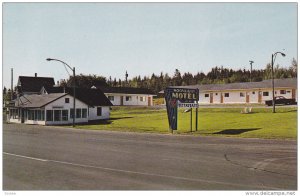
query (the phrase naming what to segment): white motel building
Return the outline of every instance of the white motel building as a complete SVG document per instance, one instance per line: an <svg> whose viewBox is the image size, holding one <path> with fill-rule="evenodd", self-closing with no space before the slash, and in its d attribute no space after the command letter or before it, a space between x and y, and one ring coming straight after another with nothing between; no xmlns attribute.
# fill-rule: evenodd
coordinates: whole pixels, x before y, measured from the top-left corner
<svg viewBox="0 0 300 196"><path fill-rule="evenodd" d="M202 85L180 86L175 86L181 88L199 88L199 104L238 104L253 103L264 104L266 100L272 100L272 80L264 80L260 82L231 83L227 84L214 84ZM274 82L275 92L275 96L282 96L289 99L292 98L297 101L297 78L288 78L284 79L275 79Z"/></svg>

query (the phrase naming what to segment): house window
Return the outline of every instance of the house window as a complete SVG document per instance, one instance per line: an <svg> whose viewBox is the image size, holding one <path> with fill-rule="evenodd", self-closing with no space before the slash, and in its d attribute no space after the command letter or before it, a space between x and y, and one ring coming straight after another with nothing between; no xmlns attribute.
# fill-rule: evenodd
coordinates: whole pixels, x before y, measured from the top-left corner
<svg viewBox="0 0 300 196"><path fill-rule="evenodd" d="M61 121L61 110L54 110L54 121Z"/></svg>
<svg viewBox="0 0 300 196"><path fill-rule="evenodd" d="M269 92L263 92L263 96L269 96Z"/></svg>
<svg viewBox="0 0 300 196"><path fill-rule="evenodd" d="M102 107L97 107L97 116L102 116Z"/></svg>
<svg viewBox="0 0 300 196"><path fill-rule="evenodd" d="M69 98L65 98L65 103L69 103L70 101L70 99Z"/></svg>
<svg viewBox="0 0 300 196"><path fill-rule="evenodd" d="M46 110L46 120L49 121L53 121L53 110ZM29 112L28 117L29 121L30 119L29 118L30 114ZM29 111L30 113L30 110Z"/></svg>
<svg viewBox="0 0 300 196"><path fill-rule="evenodd" d="M44 121L45 119L45 114L44 110L41 110L41 120Z"/></svg>
<svg viewBox="0 0 300 196"><path fill-rule="evenodd" d="M70 109L70 119L73 119L74 109Z"/></svg>
<svg viewBox="0 0 300 196"><path fill-rule="evenodd" d="M68 121L68 110L62 110L62 121Z"/></svg>
<svg viewBox="0 0 300 196"><path fill-rule="evenodd" d="M280 94L286 94L286 90L280 90Z"/></svg>
<svg viewBox="0 0 300 196"><path fill-rule="evenodd" d="M34 120L34 110L29 110L28 113L28 120Z"/></svg>
<svg viewBox="0 0 300 196"><path fill-rule="evenodd" d="M81 118L81 110L82 109L78 108L76 110L76 118Z"/></svg>
<svg viewBox="0 0 300 196"><path fill-rule="evenodd" d="M240 97L245 97L245 94L242 92L240 92Z"/></svg>
<svg viewBox="0 0 300 196"><path fill-rule="evenodd" d="M114 101L114 96L108 96L108 98L110 101Z"/></svg>
<svg viewBox="0 0 300 196"><path fill-rule="evenodd" d="M82 118L87 118L87 110L88 109L84 108L82 110Z"/></svg>
<svg viewBox="0 0 300 196"><path fill-rule="evenodd" d="M130 96L126 96L125 99L127 101L132 101L132 97Z"/></svg>
<svg viewBox="0 0 300 196"><path fill-rule="evenodd" d="M225 93L224 96L225 97L229 97L229 93Z"/></svg>
<svg viewBox="0 0 300 196"><path fill-rule="evenodd" d="M205 97L209 97L209 94L205 94Z"/></svg>

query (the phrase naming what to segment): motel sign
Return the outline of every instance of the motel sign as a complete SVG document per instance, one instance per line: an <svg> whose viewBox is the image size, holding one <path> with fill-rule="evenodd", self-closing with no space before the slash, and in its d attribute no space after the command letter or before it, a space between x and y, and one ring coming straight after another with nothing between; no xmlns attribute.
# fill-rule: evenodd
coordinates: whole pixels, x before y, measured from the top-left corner
<svg viewBox="0 0 300 196"><path fill-rule="evenodd" d="M178 107L198 108L199 93L199 89L176 88L175 88L166 88L165 91L165 98L167 110L169 125L170 128L173 132L173 130L177 130L177 117Z"/></svg>

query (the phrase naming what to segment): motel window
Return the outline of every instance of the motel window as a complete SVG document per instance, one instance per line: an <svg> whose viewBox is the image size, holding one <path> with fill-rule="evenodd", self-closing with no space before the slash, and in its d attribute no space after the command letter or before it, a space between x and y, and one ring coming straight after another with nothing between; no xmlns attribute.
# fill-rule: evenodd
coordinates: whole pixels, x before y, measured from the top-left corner
<svg viewBox="0 0 300 196"><path fill-rule="evenodd" d="M144 97L140 97L140 101L143 102L147 101L146 100L146 98Z"/></svg>
<svg viewBox="0 0 300 196"><path fill-rule="evenodd" d="M46 119L47 121L53 121L53 110L46 110ZM30 115L30 113L29 113L28 118L29 118ZM29 111L30 112L30 111Z"/></svg>
<svg viewBox="0 0 300 196"><path fill-rule="evenodd" d="M102 107L97 107L97 116L102 116Z"/></svg>
<svg viewBox="0 0 300 196"><path fill-rule="evenodd" d="M62 121L68 121L68 110L62 110Z"/></svg>
<svg viewBox="0 0 300 196"><path fill-rule="evenodd" d="M87 110L88 109L84 108L82 110L82 118L87 118Z"/></svg>
<svg viewBox="0 0 300 196"><path fill-rule="evenodd" d="M245 97L245 93L241 92L240 93L240 97Z"/></svg>
<svg viewBox="0 0 300 196"><path fill-rule="evenodd" d="M65 98L65 103L69 103L70 101L70 99L69 98Z"/></svg>
<svg viewBox="0 0 300 196"><path fill-rule="evenodd" d="M76 110L76 118L81 118L81 110L82 109L78 108Z"/></svg>
<svg viewBox="0 0 300 196"><path fill-rule="evenodd" d="M263 96L269 96L269 92L263 92Z"/></svg>
<svg viewBox="0 0 300 196"><path fill-rule="evenodd" d="M114 101L114 96L108 96L108 98L110 101Z"/></svg>
<svg viewBox="0 0 300 196"><path fill-rule="evenodd" d="M132 101L132 97L130 96L126 96L125 99L127 101Z"/></svg>
<svg viewBox="0 0 300 196"><path fill-rule="evenodd" d="M286 90L280 90L280 94L286 94Z"/></svg>
<svg viewBox="0 0 300 196"><path fill-rule="evenodd" d="M209 94L205 94L205 97L209 97Z"/></svg>
<svg viewBox="0 0 300 196"><path fill-rule="evenodd" d="M224 96L225 97L229 97L229 93L225 93Z"/></svg>
<svg viewBox="0 0 300 196"><path fill-rule="evenodd" d="M61 121L61 110L54 110L54 121Z"/></svg>

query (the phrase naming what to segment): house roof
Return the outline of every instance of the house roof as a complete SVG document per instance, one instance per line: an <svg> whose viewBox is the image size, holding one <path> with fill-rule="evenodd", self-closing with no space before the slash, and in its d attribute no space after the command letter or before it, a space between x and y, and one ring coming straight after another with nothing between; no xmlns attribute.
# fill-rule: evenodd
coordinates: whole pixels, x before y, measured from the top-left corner
<svg viewBox="0 0 300 196"><path fill-rule="evenodd" d="M18 97L20 98L15 99L15 107L32 108L39 108L49 104L50 103L68 94L64 93L54 93L52 94L43 94L41 95L37 94L25 95Z"/></svg>
<svg viewBox="0 0 300 196"><path fill-rule="evenodd" d="M110 101L104 94L100 89L96 89L80 88L76 88L75 91L75 97L81 101L93 107L96 106L111 106L113 105ZM42 88L45 89L48 94L59 93L67 93L73 96L73 88L67 87L46 87Z"/></svg>
<svg viewBox="0 0 300 196"><path fill-rule="evenodd" d="M55 78L47 77L37 77L23 76L19 76L18 85L18 91L21 92L39 92L42 87L44 86L46 87L50 87L54 85L55 84L54 79Z"/></svg>
<svg viewBox="0 0 300 196"><path fill-rule="evenodd" d="M138 94L151 95L155 95L155 93L151 90L146 88L142 88L126 87L109 87L97 86L97 89L101 89L104 93L109 93L126 94Z"/></svg>
<svg viewBox="0 0 300 196"><path fill-rule="evenodd" d="M272 88L272 80L264 80L260 82L250 82L238 83L218 84L196 85L184 86L170 86L170 88L198 88L200 92L203 91L219 91L234 90L238 90L257 89L263 89ZM274 84L275 88L297 88L297 78L287 78L283 79L274 79ZM163 91L159 92L163 94Z"/></svg>

